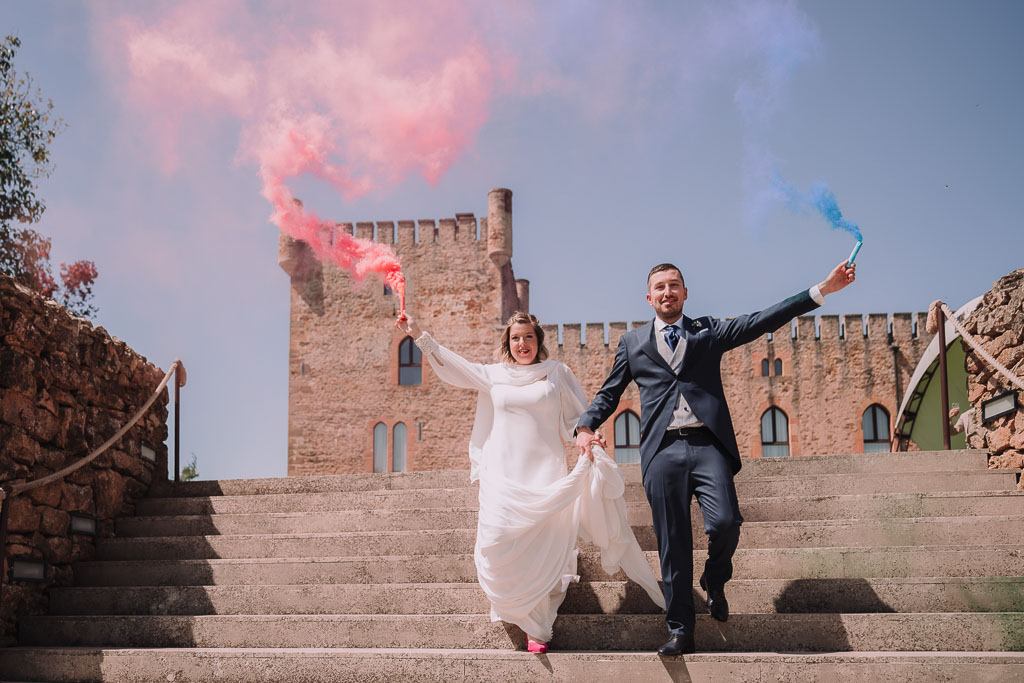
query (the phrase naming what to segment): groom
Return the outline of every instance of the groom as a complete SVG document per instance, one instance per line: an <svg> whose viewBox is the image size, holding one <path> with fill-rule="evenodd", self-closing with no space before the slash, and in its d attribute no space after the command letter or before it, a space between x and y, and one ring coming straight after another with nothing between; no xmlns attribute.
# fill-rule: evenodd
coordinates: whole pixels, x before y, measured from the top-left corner
<svg viewBox="0 0 1024 683"><path fill-rule="evenodd" d="M577 443L581 454L590 452L591 444L600 438L593 431L611 416L630 381L636 381L641 399L641 470L644 487L650 503L659 550L670 638L657 652L668 656L694 652L695 615L692 594L693 567L690 505L695 494L702 511L708 542L708 557L700 580L712 618L725 622L729 614L723 586L732 576L732 557L739 541L741 518L733 478L741 467L740 455L722 385L720 364L724 352L754 340L823 304L825 295L844 288L855 279L855 267L842 262L820 283L762 311L721 322L709 317L689 318L681 314L688 294L679 268L668 263L655 266L649 273L647 300L657 314L653 321L621 336L610 374L577 425Z"/></svg>

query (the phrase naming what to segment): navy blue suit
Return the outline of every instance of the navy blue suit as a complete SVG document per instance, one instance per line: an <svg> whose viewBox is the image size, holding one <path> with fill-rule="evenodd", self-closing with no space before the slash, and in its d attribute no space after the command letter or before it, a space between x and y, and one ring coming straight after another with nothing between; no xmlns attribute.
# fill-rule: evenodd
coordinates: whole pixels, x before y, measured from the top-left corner
<svg viewBox="0 0 1024 683"><path fill-rule="evenodd" d="M641 472L658 540L670 633L692 634L694 625L690 504L694 494L700 503L709 540L709 557L704 569L709 586L720 589L732 576L731 559L739 538L740 515L732 476L742 468L739 451L722 384L720 366L723 353L753 340L818 307L806 290L762 311L723 321L705 317L694 319L683 316L679 321L686 344L682 362L675 372L658 350L654 321L624 334L619 342L612 370L585 413L579 419L578 426L596 429L613 414L628 383L637 382L641 403ZM680 391L697 418L708 428L689 436L673 436L667 433Z"/></svg>

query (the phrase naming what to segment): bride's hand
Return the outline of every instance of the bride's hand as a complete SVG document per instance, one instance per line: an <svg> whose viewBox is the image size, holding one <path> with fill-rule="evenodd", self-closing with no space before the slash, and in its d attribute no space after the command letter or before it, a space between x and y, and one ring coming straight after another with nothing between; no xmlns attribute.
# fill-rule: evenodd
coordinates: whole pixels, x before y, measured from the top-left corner
<svg viewBox="0 0 1024 683"><path fill-rule="evenodd" d="M397 319L395 323L396 328L414 338L418 338L422 333L421 329L407 313L403 312Z"/></svg>
<svg viewBox="0 0 1024 683"><path fill-rule="evenodd" d="M594 458L591 448L594 443L602 444L602 440L599 434L596 434L588 428L580 427L577 430L576 442L580 456L586 455L592 462Z"/></svg>

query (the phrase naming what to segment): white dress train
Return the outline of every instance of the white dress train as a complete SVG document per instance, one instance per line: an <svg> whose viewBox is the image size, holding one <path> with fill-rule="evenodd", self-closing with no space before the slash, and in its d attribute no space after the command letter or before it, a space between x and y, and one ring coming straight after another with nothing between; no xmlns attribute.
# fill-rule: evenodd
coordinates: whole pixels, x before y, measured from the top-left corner
<svg viewBox="0 0 1024 683"><path fill-rule="evenodd" d="M477 411L470 443L471 480L480 480L478 529L474 554L479 582L491 604L491 620L511 622L538 640L549 641L557 611L571 582L577 581L577 536L600 547L603 570L612 574L620 569L645 589L655 603L664 608L664 596L628 524L623 496L625 480L614 462L600 446L594 447L594 462L583 456L569 473L562 440L571 440L575 425L586 406L583 390L572 371L560 362L549 360L528 366L471 363L442 346L425 333L416 341L439 377L449 384L478 391Z"/></svg>

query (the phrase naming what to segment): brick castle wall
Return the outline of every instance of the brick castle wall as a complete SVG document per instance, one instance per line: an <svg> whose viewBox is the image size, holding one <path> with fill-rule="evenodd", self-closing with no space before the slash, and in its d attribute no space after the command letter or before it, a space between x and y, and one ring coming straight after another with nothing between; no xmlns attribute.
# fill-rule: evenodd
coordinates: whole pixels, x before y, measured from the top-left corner
<svg viewBox="0 0 1024 683"><path fill-rule="evenodd" d="M358 284L338 268L318 265L305 245L282 237L278 259L292 278L289 384L288 475L372 471L373 428L379 421L387 425L390 443L396 423L404 423L408 430L408 468L426 470L465 466L457 454L465 454L476 395L444 385L424 366L422 386L398 385L398 345L406 337L394 327L398 303L375 277ZM490 361L504 315L519 306L511 263L511 192L492 191L487 219L461 213L456 219L402 221L364 223L336 225L334 229L394 245L408 281L407 298L419 324L471 360Z"/></svg>
<svg viewBox="0 0 1024 683"><path fill-rule="evenodd" d="M421 386L398 386L398 345L405 336L392 327L398 306L377 278L359 284L334 267L317 264L305 246L282 237L279 262L292 277L288 475L303 475L373 471L373 426L381 421L387 426L391 445L394 425L402 421L408 429L407 464L409 470L468 468L466 453L475 407L475 393L442 384L425 363ZM880 403L894 420L909 378L929 341L923 334L925 314L918 314L921 335L911 314L901 313L860 316L804 316L791 326L728 353L722 362L723 379L743 456L761 457L760 417L769 406L781 408L789 418L791 455L863 452L861 418L868 405ZM492 362L503 320L521 304L528 306L528 282L515 280L512 270L511 192L491 190L487 219L459 213L456 219L402 221L388 222L337 225L333 229L395 245L409 282L408 303L418 322L442 343L473 362ZM573 369L591 398L610 370L618 340L627 329L647 322L544 325L550 354ZM640 411L637 391L633 385L624 394L616 414L626 410ZM609 443L614 443L613 416L604 427ZM762 360L769 360L770 376L761 376ZM782 360L782 375L774 374L775 359ZM757 301L750 306L768 306L774 301Z"/></svg>

